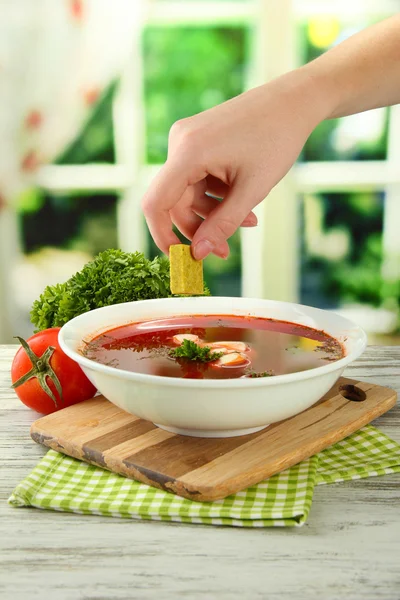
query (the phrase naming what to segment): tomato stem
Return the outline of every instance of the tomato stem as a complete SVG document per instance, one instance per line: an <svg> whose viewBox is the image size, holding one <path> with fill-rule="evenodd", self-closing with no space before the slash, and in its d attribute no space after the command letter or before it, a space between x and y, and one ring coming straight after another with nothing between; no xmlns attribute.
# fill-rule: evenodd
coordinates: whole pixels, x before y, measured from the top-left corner
<svg viewBox="0 0 400 600"><path fill-rule="evenodd" d="M24 339L18 336L15 336L19 341L27 354L32 364L32 368L15 382L10 386L14 389L22 385L29 380L36 377L40 386L43 390L53 401L58 409L57 400L47 382L48 377L53 383L60 397L61 401L63 401L63 397L61 384L57 376L50 363L50 360L56 348L53 346L49 346L39 358Z"/></svg>

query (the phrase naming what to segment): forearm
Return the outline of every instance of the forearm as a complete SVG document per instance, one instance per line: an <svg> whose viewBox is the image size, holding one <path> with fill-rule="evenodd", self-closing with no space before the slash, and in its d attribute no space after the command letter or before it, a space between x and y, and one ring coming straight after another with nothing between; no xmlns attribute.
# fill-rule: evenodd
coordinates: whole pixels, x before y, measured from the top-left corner
<svg viewBox="0 0 400 600"><path fill-rule="evenodd" d="M334 118L348 115L384 106L388 106L400 103L400 14L388 19L366 29L330 50L317 59L306 65L303 69L314 82L316 87L325 95L327 110L326 118Z"/></svg>

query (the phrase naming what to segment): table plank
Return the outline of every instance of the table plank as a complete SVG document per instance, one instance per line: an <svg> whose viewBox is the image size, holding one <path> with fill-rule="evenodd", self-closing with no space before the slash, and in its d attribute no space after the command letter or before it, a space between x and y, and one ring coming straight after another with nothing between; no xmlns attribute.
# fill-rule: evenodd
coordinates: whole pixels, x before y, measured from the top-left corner
<svg viewBox="0 0 400 600"><path fill-rule="evenodd" d="M46 450L30 441L29 426L39 416L21 404L10 387L9 368L17 346L0 346L0 596L5 599L24 600L45 595L54 599L144 599L152 598L175 599L181 597L227 600L235 598L317 600L335 600L345 596L347 600L394 600L400 597L400 576L398 568L400 549L400 475L388 476L317 487L309 519L303 528L246 530L242 529L121 520L105 517L83 516L30 509L12 509L5 502L14 487L35 465ZM345 372L346 376L392 387L400 394L400 347L369 347L361 358ZM400 409L398 405L373 423L400 443Z"/></svg>

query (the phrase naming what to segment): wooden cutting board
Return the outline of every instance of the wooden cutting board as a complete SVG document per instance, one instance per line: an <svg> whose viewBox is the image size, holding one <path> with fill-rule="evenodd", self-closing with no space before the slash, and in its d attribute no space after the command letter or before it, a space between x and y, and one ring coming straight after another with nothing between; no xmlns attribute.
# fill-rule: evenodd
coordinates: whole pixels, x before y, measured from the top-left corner
<svg viewBox="0 0 400 600"><path fill-rule="evenodd" d="M309 457L349 435L390 409L396 402L396 392L392 389L358 381L341 378L333 388L315 405L290 419L274 424L259 432L240 437L218 439L185 437L167 432L146 421L125 412L101 396L80 403L39 419L31 426L31 437L37 442L73 457L193 500L209 501L223 498L259 482Z"/></svg>

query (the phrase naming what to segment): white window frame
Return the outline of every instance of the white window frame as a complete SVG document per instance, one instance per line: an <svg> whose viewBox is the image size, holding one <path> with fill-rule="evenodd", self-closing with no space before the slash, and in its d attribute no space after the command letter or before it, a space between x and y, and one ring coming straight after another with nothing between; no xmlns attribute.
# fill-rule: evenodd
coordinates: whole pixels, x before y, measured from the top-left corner
<svg viewBox="0 0 400 600"><path fill-rule="evenodd" d="M385 199L383 233L384 258L381 272L388 278L399 277L400 238L397 225L400 221L400 106L390 109L388 152L386 161L350 162L311 162L297 164L256 210L260 226L250 231L242 230L242 295L297 301L299 286L298 250L299 246L298 218L300 194L314 192L378 190L386 192ZM140 206L142 193L160 166L144 164L145 148L142 51L139 37L135 43L130 62L122 75L120 85L113 102L113 116L116 163L112 165L49 165L40 169L37 176L37 186L54 193L81 191L105 192L114 191L119 193L117 216L118 237L121 248L127 251L139 250L146 251L146 230ZM295 21L322 13L333 14L332 3L328 0L261 0L234 2L148 0L147 24L164 26L189 24L252 25L254 29L253 45L248 73L247 88L263 83L295 67ZM384 17L398 12L398 0L336 0L333 11L343 19L354 20L358 15ZM0 219L0 233L7 231L7 236L0 234L0 285L7 291L9 285L10 247L14 256L17 251L15 223L10 225L7 214ZM0 340L9 339L10 299L2 292L5 303L0 316Z"/></svg>

